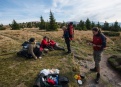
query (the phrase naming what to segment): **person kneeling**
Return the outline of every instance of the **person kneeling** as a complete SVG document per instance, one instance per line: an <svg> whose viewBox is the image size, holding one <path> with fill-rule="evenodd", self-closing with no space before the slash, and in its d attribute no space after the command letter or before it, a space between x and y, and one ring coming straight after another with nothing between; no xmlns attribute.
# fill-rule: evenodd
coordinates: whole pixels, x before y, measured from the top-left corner
<svg viewBox="0 0 121 87"><path fill-rule="evenodd" d="M35 40L35 38L30 38L28 48L28 57L31 57L29 58L33 57L35 59L39 58L39 59L43 58L41 57L42 53L38 47L37 46Z"/></svg>

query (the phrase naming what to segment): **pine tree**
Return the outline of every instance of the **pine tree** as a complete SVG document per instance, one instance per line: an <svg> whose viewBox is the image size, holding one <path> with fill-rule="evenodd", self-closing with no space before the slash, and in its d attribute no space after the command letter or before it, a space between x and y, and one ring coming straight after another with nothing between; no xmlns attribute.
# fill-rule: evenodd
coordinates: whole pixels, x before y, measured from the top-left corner
<svg viewBox="0 0 121 87"><path fill-rule="evenodd" d="M112 31L116 31L116 32L120 31L120 26L119 26L117 21L116 21L113 26Z"/></svg>
<svg viewBox="0 0 121 87"><path fill-rule="evenodd" d="M0 24L0 30L5 30L6 28L2 25L4 24Z"/></svg>
<svg viewBox="0 0 121 87"><path fill-rule="evenodd" d="M104 25L103 26L103 30L110 30L109 25L109 23L105 21Z"/></svg>
<svg viewBox="0 0 121 87"><path fill-rule="evenodd" d="M91 28L91 23L89 19L90 18L87 18L86 23L86 28L90 30Z"/></svg>
<svg viewBox="0 0 121 87"><path fill-rule="evenodd" d="M100 22L98 22L97 27L100 28L101 28Z"/></svg>
<svg viewBox="0 0 121 87"><path fill-rule="evenodd" d="M12 24L9 24L13 31L14 30L19 30L20 28L19 24L14 20L13 20Z"/></svg>
<svg viewBox="0 0 121 87"><path fill-rule="evenodd" d="M86 30L85 22L81 20L79 23L81 30Z"/></svg>
<svg viewBox="0 0 121 87"><path fill-rule="evenodd" d="M44 31L45 27L45 22L42 16L40 18L40 22L39 29L43 29Z"/></svg>
<svg viewBox="0 0 121 87"><path fill-rule="evenodd" d="M49 20L50 18L49 27L47 30L48 31L53 31L57 30L57 24L54 18L54 16L52 12L50 10L50 16Z"/></svg>
<svg viewBox="0 0 121 87"><path fill-rule="evenodd" d="M91 27L92 28L96 26L94 22L92 20Z"/></svg>

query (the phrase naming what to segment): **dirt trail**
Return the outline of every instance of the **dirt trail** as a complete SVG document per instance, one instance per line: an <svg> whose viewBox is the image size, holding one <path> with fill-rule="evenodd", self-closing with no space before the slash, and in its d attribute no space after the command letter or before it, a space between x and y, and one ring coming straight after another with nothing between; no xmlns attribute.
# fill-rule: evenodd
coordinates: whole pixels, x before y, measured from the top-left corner
<svg viewBox="0 0 121 87"><path fill-rule="evenodd" d="M82 67L80 69L82 74L83 73L87 73L88 77L87 75L87 80L83 87L121 87L121 77L117 72L113 70L107 62L107 59L111 56L109 55L103 54L100 64L101 66L101 79L99 84L97 86L94 81L94 80L96 76L96 73L90 72L89 69L94 67L94 62L93 61L81 60L80 63ZM91 56L93 55L89 56L89 58L94 58Z"/></svg>
<svg viewBox="0 0 121 87"><path fill-rule="evenodd" d="M115 71L111 68L107 61L107 59L111 56L109 55L103 55L102 57L101 66L101 70L102 78L109 82L110 83L114 86L117 87L121 87L121 76Z"/></svg>

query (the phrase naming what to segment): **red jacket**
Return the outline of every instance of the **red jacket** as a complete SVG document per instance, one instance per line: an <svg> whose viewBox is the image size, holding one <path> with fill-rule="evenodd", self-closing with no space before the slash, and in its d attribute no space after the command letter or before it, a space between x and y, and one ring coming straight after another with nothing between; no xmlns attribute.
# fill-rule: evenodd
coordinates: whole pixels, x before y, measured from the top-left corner
<svg viewBox="0 0 121 87"><path fill-rule="evenodd" d="M49 45L47 41L45 40L47 39L43 39L40 46L40 50L42 50Z"/></svg>
<svg viewBox="0 0 121 87"><path fill-rule="evenodd" d="M73 25L69 25L68 29L69 33L69 37L71 41L72 40L74 36L74 30Z"/></svg>
<svg viewBox="0 0 121 87"><path fill-rule="evenodd" d="M92 43L97 46L93 46L93 48L95 51L99 51L103 50L104 47L105 49L106 44L106 40L104 36L100 34L101 35L97 35L93 36L93 40ZM99 46L100 46L100 47L99 48Z"/></svg>
<svg viewBox="0 0 121 87"><path fill-rule="evenodd" d="M51 45L50 46L54 47L56 44L57 43L53 40L51 40L47 43Z"/></svg>
<svg viewBox="0 0 121 87"><path fill-rule="evenodd" d="M69 27L70 30L69 31L70 35L73 35L74 33L73 26L71 24Z"/></svg>

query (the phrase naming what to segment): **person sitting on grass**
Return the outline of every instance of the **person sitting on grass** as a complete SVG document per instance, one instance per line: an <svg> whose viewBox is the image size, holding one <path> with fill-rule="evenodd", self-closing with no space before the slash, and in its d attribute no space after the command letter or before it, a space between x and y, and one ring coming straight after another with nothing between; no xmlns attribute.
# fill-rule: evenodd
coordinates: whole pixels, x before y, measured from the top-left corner
<svg viewBox="0 0 121 87"><path fill-rule="evenodd" d="M36 42L35 38L31 38L29 39L28 52L28 57L31 57L29 58L33 57L35 59L39 58L39 59L43 58L41 57L42 53L39 49L36 44Z"/></svg>
<svg viewBox="0 0 121 87"><path fill-rule="evenodd" d="M59 46L58 45L55 41L50 39L51 38L47 38L50 49L55 50L61 50L65 51L65 49Z"/></svg>
<svg viewBox="0 0 121 87"><path fill-rule="evenodd" d="M41 42L40 47L40 51L43 51L45 47L46 48L48 49L49 47L49 45L47 41L47 37L45 36L44 36L42 41Z"/></svg>

